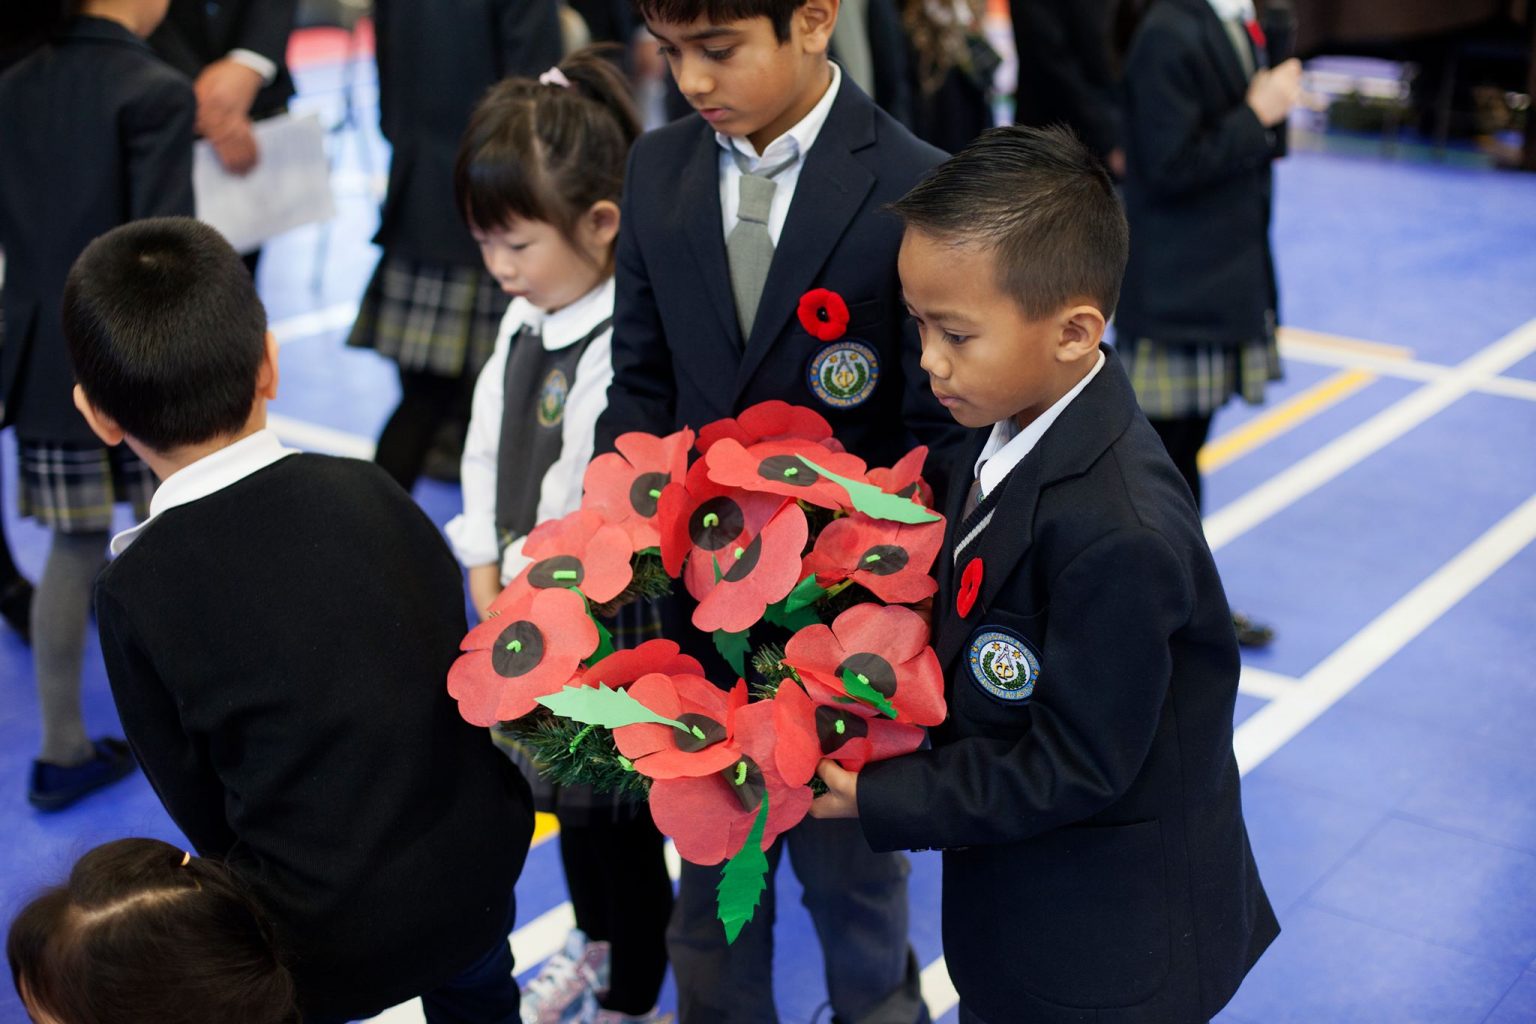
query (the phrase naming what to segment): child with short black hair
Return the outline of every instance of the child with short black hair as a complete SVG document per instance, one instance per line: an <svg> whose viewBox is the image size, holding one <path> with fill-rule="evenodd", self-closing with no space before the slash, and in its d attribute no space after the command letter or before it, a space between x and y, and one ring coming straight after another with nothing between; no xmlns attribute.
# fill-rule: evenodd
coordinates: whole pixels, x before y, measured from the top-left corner
<svg viewBox="0 0 1536 1024"><path fill-rule="evenodd" d="M527 564L522 545L535 525L573 513L581 504L584 474L593 452L593 429L612 379L613 258L625 164L640 127L621 73L596 49L570 55L537 79L512 78L494 86L472 114L454 169L457 204L480 248L487 270L513 300L504 317L494 351L477 381L461 470L465 511L446 526L451 545L468 569L471 595L482 617L503 586ZM666 971L665 930L674 899L662 841L643 802L592 793L591 786L551 787L516 748L509 750L529 772L540 810L554 812L560 824L560 849L577 928L524 991L523 1019L536 1024L575 1020L612 1024L661 1019L655 1008ZM654 604L641 600L625 606L608 624L618 646L630 648L660 633Z"/></svg>
<svg viewBox="0 0 1536 1024"><path fill-rule="evenodd" d="M120 1024L131 1020L164 1024L298 1024L294 985L266 917L227 869L217 861L194 856L158 839L124 838L96 847L77 860L66 881L33 899L12 921L6 943L13 983L31 1019L42 1024Z"/></svg>
<svg viewBox="0 0 1536 1024"><path fill-rule="evenodd" d="M509 947L513 889L533 828L528 787L482 733L461 720L443 684L465 630L461 573L433 524L382 469L365 462L292 452L266 428L266 404L277 393L277 346L244 264L216 231L188 218L141 221L102 235L78 259L65 290L65 332L78 377L74 401L103 441L129 445L162 478L146 523L113 539L116 559L97 580L95 608L110 682L129 742L167 811L201 854L224 858L267 910L293 956L291 966L306 1024L364 1018L420 994L428 1022L504 1022L516 1016L519 1000Z"/></svg>
<svg viewBox="0 0 1536 1024"><path fill-rule="evenodd" d="M1074 1021L1102 1015L1129 1022L1207 1021L1219 1011L1279 930L1248 848L1232 741L1239 657L1222 586L1188 491L1142 413L1117 358L1100 344L1126 259L1127 227L1107 171L1069 131L1016 128L990 130L895 205L907 223L899 267L906 301L923 337L923 366L940 401L966 427L992 427L952 482L935 609L935 649L947 673L948 720L932 732L932 748L849 772L823 760L819 773L830 791L811 805L813 816L857 819L875 849L940 848L944 851L943 929L946 958L966 1022Z"/></svg>

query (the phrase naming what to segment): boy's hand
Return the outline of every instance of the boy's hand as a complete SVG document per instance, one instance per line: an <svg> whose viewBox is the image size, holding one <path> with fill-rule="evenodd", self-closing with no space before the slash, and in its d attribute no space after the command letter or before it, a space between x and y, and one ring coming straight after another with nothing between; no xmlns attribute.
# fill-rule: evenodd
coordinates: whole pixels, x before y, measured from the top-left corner
<svg viewBox="0 0 1536 1024"><path fill-rule="evenodd" d="M468 586L471 598L477 613L482 621L487 617L489 607L501 591L499 564L495 562L468 568Z"/></svg>
<svg viewBox="0 0 1536 1024"><path fill-rule="evenodd" d="M1254 75L1250 83L1246 101L1262 125L1269 129L1284 121L1300 97L1301 62L1297 59L1292 58L1271 69L1260 69Z"/></svg>
<svg viewBox="0 0 1536 1024"><path fill-rule="evenodd" d="M858 773L847 771L834 761L823 758L818 767L817 774L829 791L813 801L810 810L811 817L826 819L858 817L857 793Z"/></svg>

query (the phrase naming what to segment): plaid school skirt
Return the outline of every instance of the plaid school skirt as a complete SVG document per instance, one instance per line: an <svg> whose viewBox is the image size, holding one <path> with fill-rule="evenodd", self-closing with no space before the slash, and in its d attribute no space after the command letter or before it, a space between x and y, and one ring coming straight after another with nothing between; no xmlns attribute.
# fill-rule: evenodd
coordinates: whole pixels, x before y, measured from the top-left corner
<svg viewBox="0 0 1536 1024"><path fill-rule="evenodd" d="M131 502L138 520L146 518L156 482L150 468L125 445L107 447L18 440L19 468L18 509L21 517L29 517L54 530L66 533L106 532L111 530L114 507L117 502Z"/></svg>
<svg viewBox="0 0 1536 1024"><path fill-rule="evenodd" d="M1282 378L1279 350L1273 330L1266 337L1250 340L1235 348L1200 344L1169 344L1143 338L1116 347L1144 414L1150 419L1175 419L1213 414L1236 394L1251 405L1263 404L1266 384Z"/></svg>
<svg viewBox="0 0 1536 1024"><path fill-rule="evenodd" d="M568 825L583 826L611 823L626 823L635 819L644 807L642 798L611 793L596 793L590 785L562 786L552 784L540 774L537 766L518 742L493 729L492 737L498 747L526 776L532 788L536 810L558 814ZM662 636L662 620L658 603L652 600L637 600L619 609L611 619L603 620L610 631L615 649L628 649Z"/></svg>
<svg viewBox="0 0 1536 1024"><path fill-rule="evenodd" d="M371 348L397 362L403 371L426 372L451 379L478 373L493 349L508 300L493 277L482 268L418 262L386 255L381 259L361 301L358 316L346 344L352 347Z"/></svg>

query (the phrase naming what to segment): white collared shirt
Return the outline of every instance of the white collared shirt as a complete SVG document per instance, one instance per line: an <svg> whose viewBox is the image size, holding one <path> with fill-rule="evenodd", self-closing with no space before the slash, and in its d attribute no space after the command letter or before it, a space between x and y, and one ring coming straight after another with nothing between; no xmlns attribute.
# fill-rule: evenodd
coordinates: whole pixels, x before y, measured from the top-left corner
<svg viewBox="0 0 1536 1024"><path fill-rule="evenodd" d="M190 503L215 493L290 455L298 454L298 449L286 448L271 429L261 429L178 470L160 483L151 500L148 518L144 522L114 536L110 544L112 555L119 555L162 513L172 508Z"/></svg>
<svg viewBox="0 0 1536 1024"><path fill-rule="evenodd" d="M461 463L462 513L447 524L444 531L458 559L467 567L501 562L503 583L508 582L528 561L521 553L524 538L516 538L504 552L500 551L496 524L497 476L504 404L506 366L512 340L525 324L540 330L543 349L553 352L573 345L614 312L615 281L611 276L586 295L551 315L519 297L510 304L499 329L495 349L478 377L473 394L471 418ZM560 455L542 478L535 521L540 523L565 516L580 507L585 470L593 455L595 424L605 407L612 374L611 328L592 340L579 360L562 413Z"/></svg>
<svg viewBox="0 0 1536 1024"><path fill-rule="evenodd" d="M1083 379L1026 427L1020 430L1011 417L996 423L975 465L975 476L980 485L980 497L990 494L1029 453L1066 407L1076 398L1101 370L1105 363L1104 352L1098 351L1096 364Z"/></svg>
<svg viewBox="0 0 1536 1024"><path fill-rule="evenodd" d="M831 83L823 96L804 118L772 143L759 155L749 139L714 133L721 150L719 157L719 179L723 229L727 239L738 222L741 171L730 151L732 147L747 157L749 170L756 170L761 166L770 168L797 154L800 158L773 178L776 189L771 202L768 229L775 246L779 240L805 159L825 123L842 82L842 72L835 62L830 62L832 70Z"/></svg>

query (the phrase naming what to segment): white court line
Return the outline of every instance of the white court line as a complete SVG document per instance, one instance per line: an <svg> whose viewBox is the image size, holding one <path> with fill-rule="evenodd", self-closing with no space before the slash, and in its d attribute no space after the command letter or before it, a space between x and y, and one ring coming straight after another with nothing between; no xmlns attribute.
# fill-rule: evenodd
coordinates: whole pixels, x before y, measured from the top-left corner
<svg viewBox="0 0 1536 1024"><path fill-rule="evenodd" d="M1380 356L1306 342L1282 341L1280 346L1283 359L1344 369L1366 370L1378 376L1425 382L1437 381L1455 372L1457 368L1429 362ZM1490 376L1473 384L1473 390L1490 394L1536 401L1536 381L1513 377Z"/></svg>
<svg viewBox="0 0 1536 1024"><path fill-rule="evenodd" d="M1238 691L1253 697L1271 700L1289 696L1294 693L1300 681L1294 678L1246 665L1242 665Z"/></svg>
<svg viewBox="0 0 1536 1024"><path fill-rule="evenodd" d="M1205 519L1206 538L1213 553L1409 432L1472 391L1476 385L1536 352L1536 321L1532 321L1460 363L1447 374L1421 388L1281 472Z"/></svg>
<svg viewBox="0 0 1536 1024"><path fill-rule="evenodd" d="M287 318L269 325L279 344L284 345L333 330L349 326L355 321L359 307L357 302L339 304Z"/></svg>
<svg viewBox="0 0 1536 1024"><path fill-rule="evenodd" d="M1235 733L1234 746L1240 769L1244 774L1263 761L1386 662L1536 538L1536 497L1530 498L1362 629L1303 677L1297 686L1245 720Z"/></svg>

